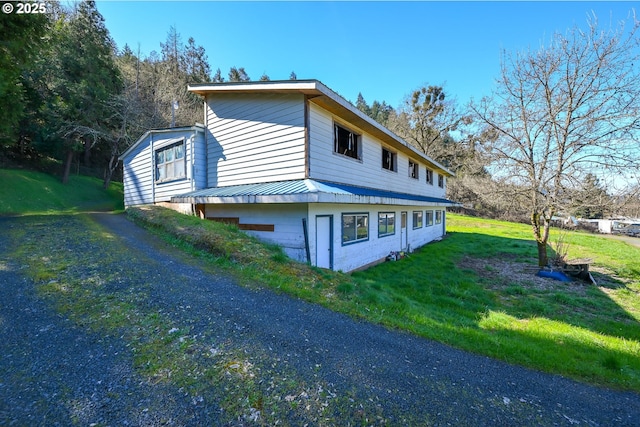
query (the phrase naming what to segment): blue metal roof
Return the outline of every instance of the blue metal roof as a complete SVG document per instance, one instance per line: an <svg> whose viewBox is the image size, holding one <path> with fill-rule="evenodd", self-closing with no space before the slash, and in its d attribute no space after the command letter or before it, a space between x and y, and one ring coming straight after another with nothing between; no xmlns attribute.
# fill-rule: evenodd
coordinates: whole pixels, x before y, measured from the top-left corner
<svg viewBox="0 0 640 427"><path fill-rule="evenodd" d="M173 197L172 200L176 202L206 203L209 198L235 198L249 196L290 196L310 194L330 194L344 196L354 196L406 200L419 202L455 205L456 203L444 198L440 198L362 187L345 184L305 179L303 180L281 181L275 182L216 187L199 190Z"/></svg>

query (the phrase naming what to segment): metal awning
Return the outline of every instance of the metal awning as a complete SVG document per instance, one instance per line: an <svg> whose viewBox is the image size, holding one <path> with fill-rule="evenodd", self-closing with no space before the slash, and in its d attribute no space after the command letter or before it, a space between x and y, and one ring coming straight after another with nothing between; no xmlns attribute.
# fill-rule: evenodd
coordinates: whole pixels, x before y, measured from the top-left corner
<svg viewBox="0 0 640 427"><path fill-rule="evenodd" d="M447 199L361 187L345 184L307 179L297 180L215 187L195 191L172 197L171 202L178 203L207 204L212 203L327 203L368 204L432 206L458 206L458 204Z"/></svg>

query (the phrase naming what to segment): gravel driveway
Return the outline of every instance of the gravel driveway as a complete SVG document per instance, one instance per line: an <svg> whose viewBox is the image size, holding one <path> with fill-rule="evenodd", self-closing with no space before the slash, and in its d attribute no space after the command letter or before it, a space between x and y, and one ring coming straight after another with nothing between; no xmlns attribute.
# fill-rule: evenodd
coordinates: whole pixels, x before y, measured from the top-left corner
<svg viewBox="0 0 640 427"><path fill-rule="evenodd" d="M141 291L141 306L159 313L179 330L189 330L189 336L210 353L201 363L208 363L220 353L245 355L243 360L228 366L232 369L247 365L256 388L262 393L271 393L269 403L245 413L229 413L223 405L228 384L214 383L197 396L168 379L159 381L135 368L136 355L126 337L89 328L68 317L38 291L38 286L27 274L28 264L16 250L20 245L16 231L25 229L30 234L78 230L80 222L76 217L0 218L0 425L124 425L137 426L168 425L384 425L483 426L640 426L640 395L597 388L460 351L441 344L354 320L329 310L265 290L254 290L239 286L230 277L205 271L198 262L174 254L176 250L127 220L124 215L92 214L89 220L98 224L102 237L117 249L114 254L122 268L117 272L103 271L115 291ZM84 260L102 244L95 240L86 244L65 243ZM91 268L102 269L98 261Z"/></svg>

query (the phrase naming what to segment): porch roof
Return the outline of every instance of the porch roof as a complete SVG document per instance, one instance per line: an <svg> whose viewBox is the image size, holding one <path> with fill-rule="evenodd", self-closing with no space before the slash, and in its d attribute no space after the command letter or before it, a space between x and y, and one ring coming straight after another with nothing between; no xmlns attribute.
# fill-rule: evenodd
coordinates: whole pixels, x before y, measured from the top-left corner
<svg viewBox="0 0 640 427"><path fill-rule="evenodd" d="M331 203L360 204L434 206L457 206L458 204L447 199L355 186L346 184L308 179L216 187L199 190L171 197L171 202L178 203L207 204L212 203Z"/></svg>

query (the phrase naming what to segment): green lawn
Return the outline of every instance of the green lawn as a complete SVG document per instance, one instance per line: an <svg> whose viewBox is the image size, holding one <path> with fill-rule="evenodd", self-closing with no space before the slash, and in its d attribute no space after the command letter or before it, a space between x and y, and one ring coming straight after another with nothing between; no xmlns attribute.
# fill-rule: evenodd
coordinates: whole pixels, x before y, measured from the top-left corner
<svg viewBox="0 0 640 427"><path fill-rule="evenodd" d="M184 216L159 208L129 209L131 217L163 233L184 249L207 259L214 268L224 268L235 274L248 285L254 285L258 276L264 285L360 318L404 330L457 347L512 363L567 376L586 382L622 389L640 390L640 272L637 261L640 257L640 249L621 242L583 233L570 233L563 238L569 245L569 257L593 257L594 275L600 286L579 282L569 284L535 278L536 248L527 225L448 215L449 234L444 240L426 246L400 261L386 263L350 275L311 268L286 260L277 248L264 246L229 226ZM206 248L213 256L202 254L196 248Z"/></svg>
<svg viewBox="0 0 640 427"><path fill-rule="evenodd" d="M73 213L89 211L116 211L124 209L122 189L122 183L112 182L108 190L103 189L101 180L89 177L72 175L68 184L63 185L58 177L34 171L22 170L0 169L0 215L31 215L61 213Z"/></svg>
<svg viewBox="0 0 640 427"><path fill-rule="evenodd" d="M199 257L205 269L228 271L246 286L265 286L347 314L512 363L567 376L589 383L640 392L640 249L622 242L595 235L573 232L563 235L570 257L589 257L593 259L592 269L599 286L578 282L568 284L535 278L536 250L529 226L448 214L448 236L440 242L430 244L399 261L385 263L361 272L345 274L318 269L288 260L280 248L258 242L233 226L201 220L158 207L128 209L129 217L153 230L189 255ZM0 214L65 214L91 210L118 210L122 208L122 189L116 184L108 193L101 189L100 180L75 176L66 187L50 176L32 172L0 170ZM130 318L139 309L129 304L114 305L115 317ZM558 239L559 233L554 229L551 241ZM47 265L41 272L53 271Z"/></svg>

